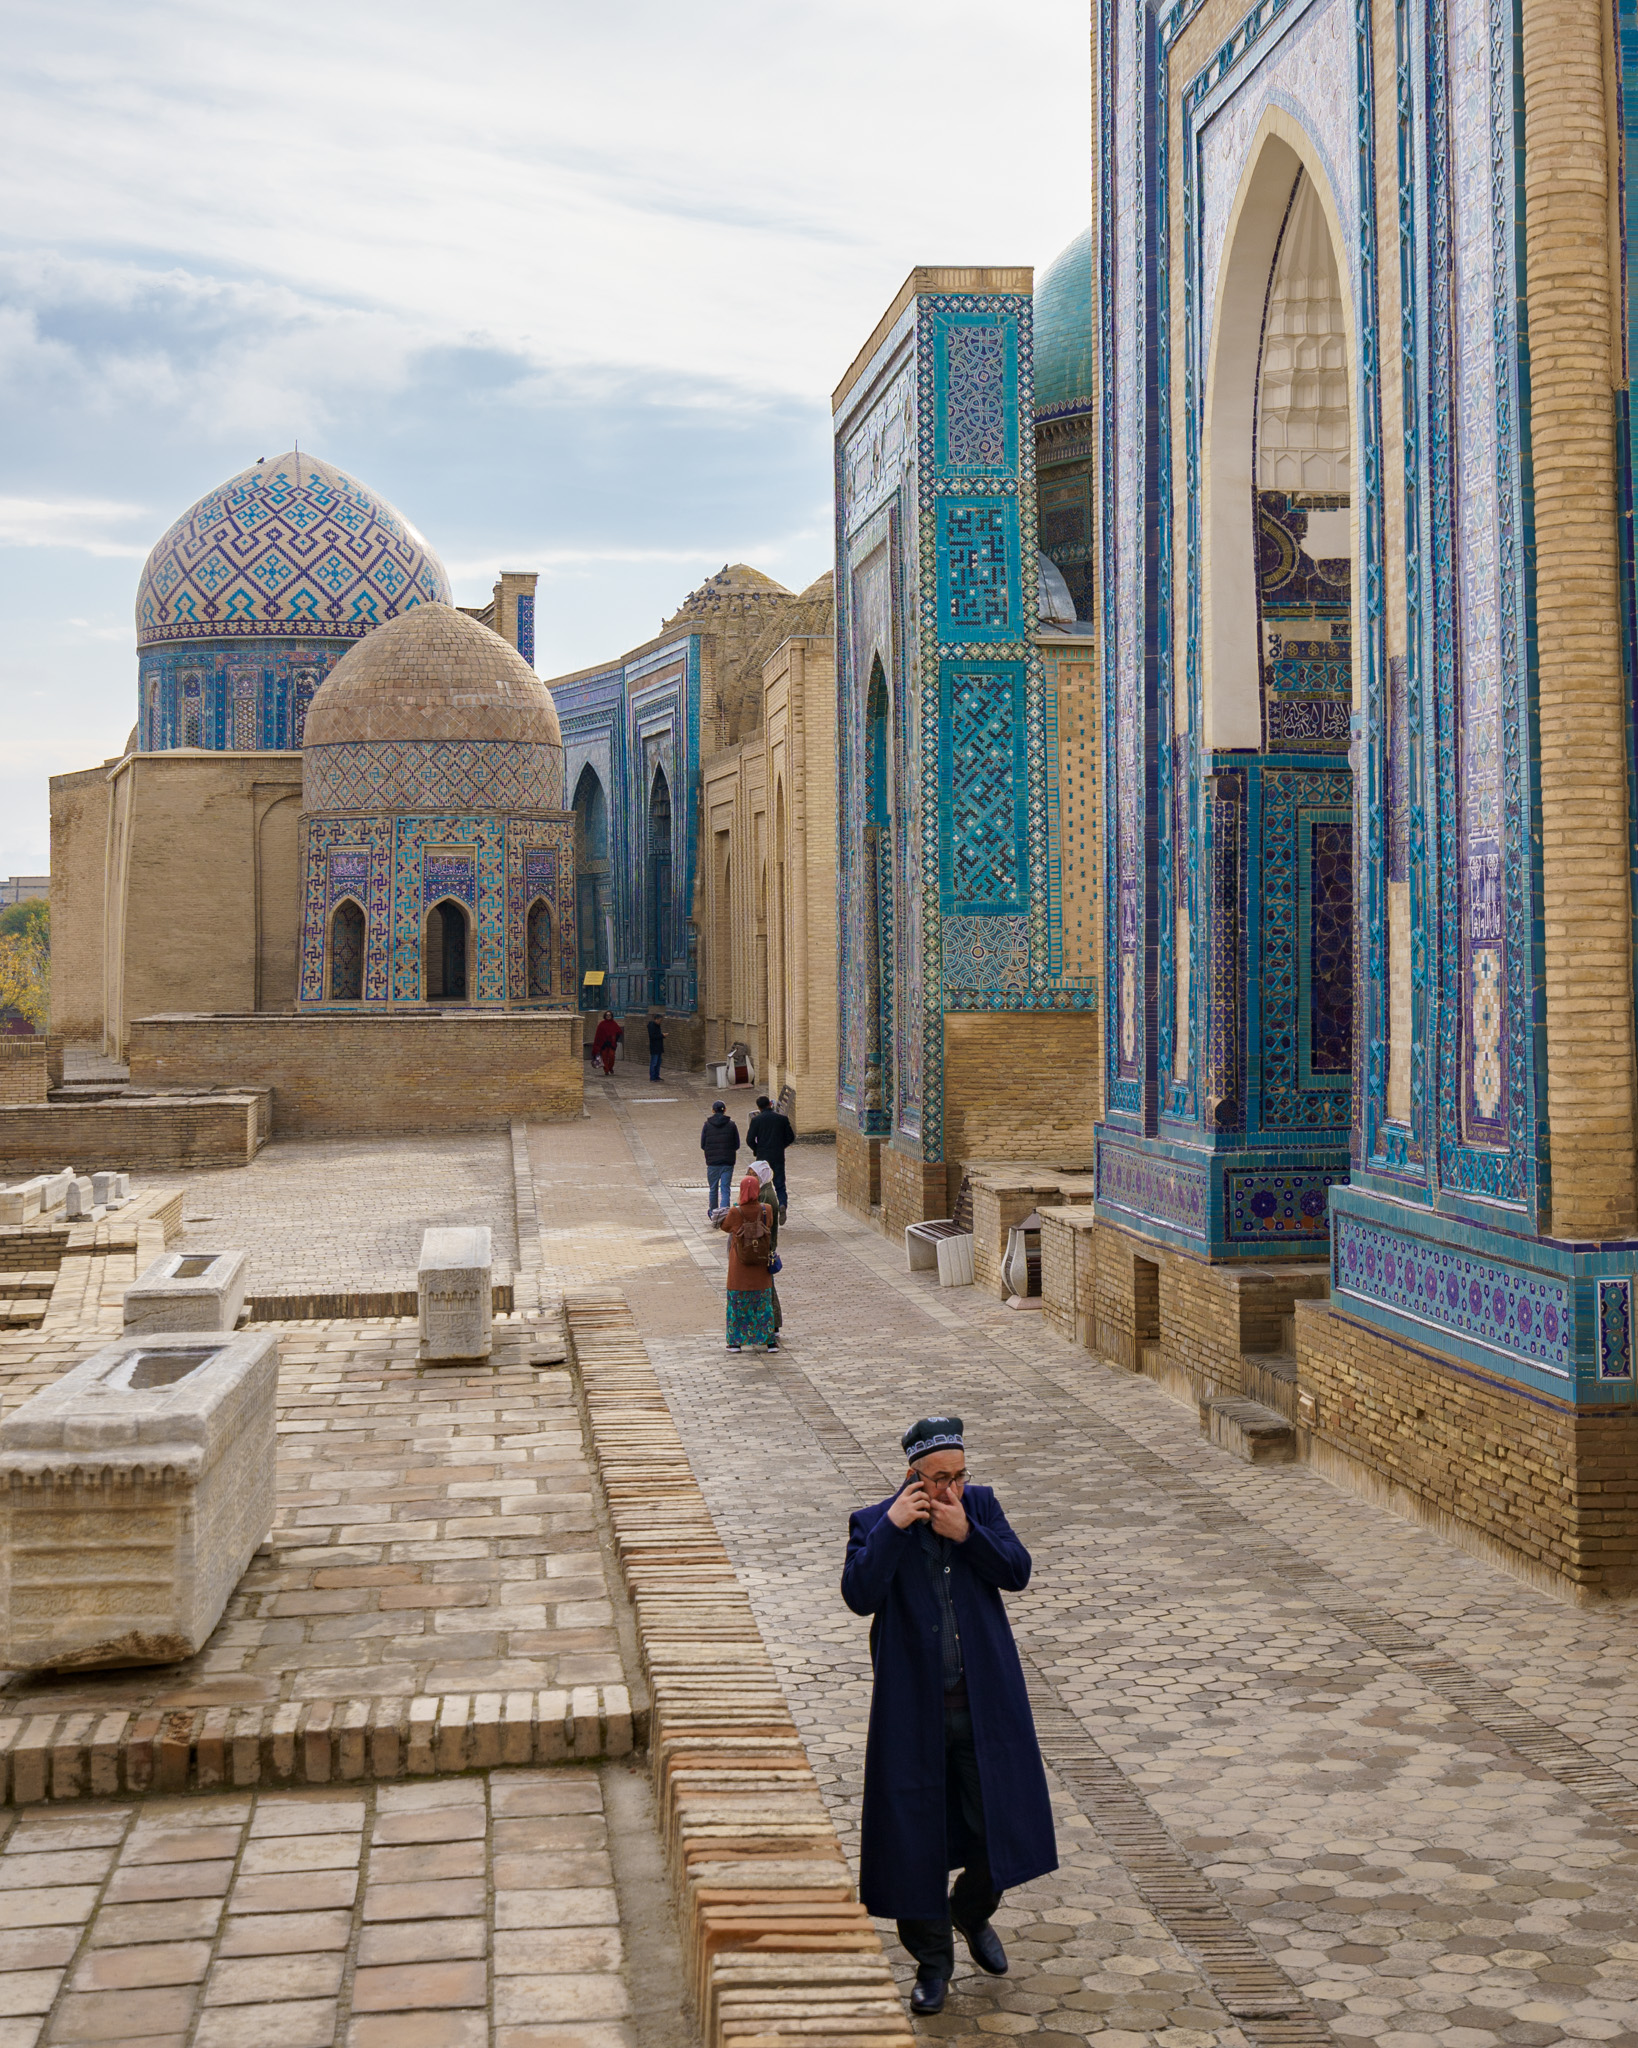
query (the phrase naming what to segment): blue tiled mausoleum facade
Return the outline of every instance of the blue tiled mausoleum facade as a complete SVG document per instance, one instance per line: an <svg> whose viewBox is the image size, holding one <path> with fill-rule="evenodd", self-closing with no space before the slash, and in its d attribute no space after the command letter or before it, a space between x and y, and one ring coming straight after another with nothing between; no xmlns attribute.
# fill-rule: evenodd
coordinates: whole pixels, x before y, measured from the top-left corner
<svg viewBox="0 0 1638 2048"><path fill-rule="evenodd" d="M1060 1110L1042 1126L1042 1142L1072 1148L1075 1100L1096 1087L1097 962L1077 938L1093 873L1073 863L1068 877L1070 944L1065 948L1066 884L1058 791L1063 739L1085 740L1091 688L1090 643L1065 632L1062 644L1085 659L1064 668L1042 656L1032 386L1031 273L915 271L834 399L840 932L839 1170L858 1207L867 1182L889 1223L945 1212L947 1151L986 1149L973 1090L997 1040L978 1020L1003 1018L1018 1061L1039 1063ZM1013 1129L1010 1149L1030 1151L1030 1131Z"/></svg>
<svg viewBox="0 0 1638 2048"><path fill-rule="evenodd" d="M1430 1501L1467 1452L1444 1429L1466 1400L1498 1419L1540 1403L1565 1426L1566 1499L1589 1452L1575 1417L1632 1415L1631 1291L1638 1255L1633 1129L1632 866L1633 656L1627 367L1593 303L1633 310L1621 264L1591 265L1582 317L1557 292L1567 246L1620 248L1623 223L1582 176L1597 136L1619 162L1623 139L1554 67L1566 48L1530 8L1468 0L1395 10L1368 0L1258 0L1228 32L1195 1L1096 0L1099 625L1107 787L1105 1116L1098 1136L1099 1217L1137 1240L1203 1264L1328 1261L1330 1310L1298 1315L1297 1386L1319 1438ZM1396 1449L1364 1419L1422 1383ZM1638 109L1638 43L1623 13L1624 122ZM1638 1562L1638 1497L1622 1496L1623 1572ZM1555 1571L1590 1584L1569 1536Z"/></svg>

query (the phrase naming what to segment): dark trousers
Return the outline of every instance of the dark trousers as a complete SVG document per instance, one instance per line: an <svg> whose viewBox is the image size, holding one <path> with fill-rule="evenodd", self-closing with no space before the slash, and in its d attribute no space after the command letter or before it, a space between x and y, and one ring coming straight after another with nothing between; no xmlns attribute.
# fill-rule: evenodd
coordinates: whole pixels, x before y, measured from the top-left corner
<svg viewBox="0 0 1638 2048"><path fill-rule="evenodd" d="M788 1202L784 1161L782 1157L778 1161L769 1161L772 1171L772 1184L778 1206L782 1210L786 1208Z"/></svg>
<svg viewBox="0 0 1638 2048"><path fill-rule="evenodd" d="M708 1210L712 1212L732 1205L733 1162L717 1164L708 1162L709 1193Z"/></svg>
<svg viewBox="0 0 1638 2048"><path fill-rule="evenodd" d="M661 1069L662 1051L651 1051L649 1062L649 1077L651 1082L657 1082L661 1077Z"/></svg>
<svg viewBox="0 0 1638 2048"><path fill-rule="evenodd" d="M986 1834L971 1717L968 1707L945 1703L946 1783L956 1792L963 1821L979 1848L955 1881L950 1901L953 1918L970 1930L986 1923L999 1905L1003 1895L995 1890L985 1847ZM955 1974L952 1917L938 1919L902 1919L897 1922L898 1939L924 1972L948 1980Z"/></svg>

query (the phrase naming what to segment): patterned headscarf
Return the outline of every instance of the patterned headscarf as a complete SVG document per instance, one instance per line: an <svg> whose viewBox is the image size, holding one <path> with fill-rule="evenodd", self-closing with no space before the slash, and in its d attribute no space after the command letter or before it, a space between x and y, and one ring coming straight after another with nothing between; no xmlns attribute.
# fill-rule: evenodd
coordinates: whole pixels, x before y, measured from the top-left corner
<svg viewBox="0 0 1638 2048"><path fill-rule="evenodd" d="M739 1200L742 1206L752 1206L759 1202L761 1184L754 1172L747 1172L739 1187Z"/></svg>

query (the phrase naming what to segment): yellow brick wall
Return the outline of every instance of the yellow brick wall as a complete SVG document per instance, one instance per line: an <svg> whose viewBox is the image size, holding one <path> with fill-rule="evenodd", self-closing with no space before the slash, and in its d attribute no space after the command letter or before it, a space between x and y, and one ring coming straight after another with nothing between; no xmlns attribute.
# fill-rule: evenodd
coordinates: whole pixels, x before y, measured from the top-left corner
<svg viewBox="0 0 1638 2048"><path fill-rule="evenodd" d="M1576 1412L1389 1338L1319 1302L1297 1306L1299 1385L1313 1400L1311 1427L1317 1463L1338 1459L1372 1481L1381 1495L1458 1536L1464 1535L1583 1596L1629 1592L1638 1586L1638 1411Z"/></svg>
<svg viewBox="0 0 1638 2048"><path fill-rule="evenodd" d="M1102 1100L1098 1018L1090 1013L959 1013L946 1016L944 1030L945 1156L954 1168L974 1157L1089 1164Z"/></svg>
<svg viewBox="0 0 1638 2048"><path fill-rule="evenodd" d="M53 1033L72 1040L102 1043L105 1016L103 984L104 898L108 835L109 763L93 768L50 778L51 888L51 1017Z"/></svg>
<svg viewBox="0 0 1638 2048"><path fill-rule="evenodd" d="M584 1071L579 1015L431 1013L386 1016L158 1016L134 1020L130 1029L131 1082L139 1087L201 1089L257 1083L273 1089L273 1128L281 1134L403 1133L503 1128L515 1117L549 1121L581 1115Z"/></svg>
<svg viewBox="0 0 1638 2048"><path fill-rule="evenodd" d="M117 767L109 790L115 814L109 852L104 963L108 1050L122 1053L128 1019L162 1010L246 1011L285 1008L294 1002L299 884L297 833L302 758L296 753L224 753L180 750L129 757Z"/></svg>
<svg viewBox="0 0 1638 2048"><path fill-rule="evenodd" d="M221 1094L200 1098L181 1096L139 1102L119 1099L45 1107L0 1109L0 1173L9 1178L56 1170L69 1163L83 1171L145 1172L248 1164L259 1148L258 1103L251 1096Z"/></svg>
<svg viewBox="0 0 1638 2048"><path fill-rule="evenodd" d="M44 1104L48 1090L47 1042L43 1036L24 1037L0 1034L0 1105Z"/></svg>
<svg viewBox="0 0 1638 2048"><path fill-rule="evenodd" d="M1613 387L1621 373L1614 349L1617 281L1613 273L1609 16L1594 0L1524 0L1525 262L1529 329L1538 663L1548 1114L1551 1134L1552 1230L1561 1237L1594 1239L1631 1236L1638 1227L1634 1148L1631 915L1624 723L1627 685L1621 657Z"/></svg>

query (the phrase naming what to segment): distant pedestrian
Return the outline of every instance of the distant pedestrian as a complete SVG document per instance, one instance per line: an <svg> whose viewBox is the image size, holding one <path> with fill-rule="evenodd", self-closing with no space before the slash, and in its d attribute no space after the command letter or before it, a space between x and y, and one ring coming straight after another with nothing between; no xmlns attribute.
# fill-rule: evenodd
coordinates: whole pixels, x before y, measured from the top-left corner
<svg viewBox="0 0 1638 2048"><path fill-rule="evenodd" d="M763 1345L769 1352L779 1349L772 1275L774 1216L772 1206L760 1201L760 1184L754 1173L747 1173L740 1185L738 1204L720 1217L717 1226L730 1236L726 1304L727 1349L738 1353L746 1344Z"/></svg>
<svg viewBox="0 0 1638 2048"><path fill-rule="evenodd" d="M594 1032L593 1045L594 1058L600 1061L606 1075L612 1075L617 1050L624 1035L623 1028L615 1019L611 1011L605 1011Z"/></svg>
<svg viewBox="0 0 1638 2048"><path fill-rule="evenodd" d="M708 1174L708 1214L713 1216L729 1207L734 1167L740 1147L740 1136L737 1125L727 1116L724 1103L719 1100L712 1105L712 1112L703 1125L700 1143Z"/></svg>
<svg viewBox="0 0 1638 2048"><path fill-rule="evenodd" d="M754 1158L765 1161L772 1168L772 1180L781 1223L787 1219L788 1201L785 1174L785 1156L787 1148L796 1142L796 1134L790 1120L772 1107L769 1098L764 1095L757 1098L757 1114L750 1120L747 1130L747 1143Z"/></svg>
<svg viewBox="0 0 1638 2048"><path fill-rule="evenodd" d="M782 1268L782 1260L778 1250L780 1222L784 1220L784 1212L770 1206L770 1212L773 1216L772 1235L772 1256L769 1269L772 1276L777 1276ZM759 1183L762 1201L768 1203L772 1169L766 1161L754 1160L750 1166ZM772 1287L775 1332L783 1331L782 1309L775 1277Z"/></svg>
<svg viewBox="0 0 1638 2048"><path fill-rule="evenodd" d="M667 1033L658 1014L652 1012L647 1019L647 1036L649 1056L649 1077L651 1082L658 1082L661 1077L661 1065Z"/></svg>
<svg viewBox="0 0 1638 2048"><path fill-rule="evenodd" d="M896 1495L851 1515L842 1596L856 1614L869 1615L873 1686L864 1772L859 1896L871 1915L897 1919L899 1939L918 1962L910 2009L919 2016L940 2012L954 1968L953 1932L959 1929L976 1964L990 1974L1005 1974L1008 1958L990 1920L1005 1891L1058 1867L1047 1787L1021 1667L1001 1593L1023 1591L1032 1573L1029 1554L1010 1528L992 1489L967 1482L962 1419L937 1415L914 1423L900 1440L909 1470ZM959 1865L962 1873L947 1896L948 1872Z"/></svg>

